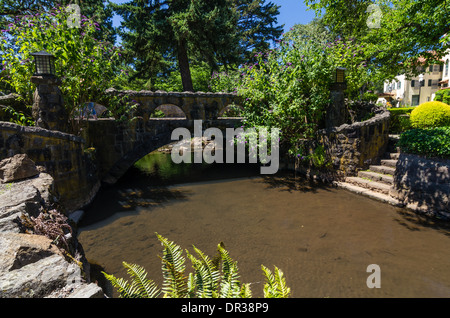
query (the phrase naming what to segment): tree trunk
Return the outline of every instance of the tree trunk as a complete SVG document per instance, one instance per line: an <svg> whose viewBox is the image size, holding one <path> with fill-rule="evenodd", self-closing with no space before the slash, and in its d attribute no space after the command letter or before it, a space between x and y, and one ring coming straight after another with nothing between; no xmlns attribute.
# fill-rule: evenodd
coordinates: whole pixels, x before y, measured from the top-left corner
<svg viewBox="0 0 450 318"><path fill-rule="evenodd" d="M185 91L194 91L193 86L190 69L188 56L187 51L187 47L186 40L184 39L180 39L178 43L178 61L182 82L184 92Z"/></svg>

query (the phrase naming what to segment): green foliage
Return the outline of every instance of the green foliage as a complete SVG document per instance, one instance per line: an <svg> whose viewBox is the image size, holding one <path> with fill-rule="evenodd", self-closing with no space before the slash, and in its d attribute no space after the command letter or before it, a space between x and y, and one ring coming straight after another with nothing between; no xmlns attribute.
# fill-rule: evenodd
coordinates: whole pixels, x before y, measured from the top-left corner
<svg viewBox="0 0 450 318"><path fill-rule="evenodd" d="M392 79L399 74L405 74L413 76L420 74L417 62L418 58L422 57L426 59L426 65L437 64L450 46L450 41L446 40L450 31L448 21L448 0L419 0L415 1L405 0L337 0L307 0L306 4L315 11L318 16L322 17L332 33L338 35L347 40L353 39L363 46L363 54L367 60L372 76L381 79Z"/></svg>
<svg viewBox="0 0 450 318"><path fill-rule="evenodd" d="M150 279L146 278L147 274L143 268L138 265L130 264L123 262L123 266L127 269L127 272L133 280L130 284L122 278L116 278L115 276L102 272L105 276L111 283L114 288L116 288L122 298L155 298L159 296L160 292L155 283Z"/></svg>
<svg viewBox="0 0 450 318"><path fill-rule="evenodd" d="M114 86L114 80L121 75L119 65L120 53L118 49L108 42L102 41L95 38L100 29L98 23L81 15L80 27L72 27L68 22L70 11L66 11L64 7L57 6L51 9L40 11L33 15L17 16L8 25L8 29L4 30L0 39L0 52L4 70L7 74L4 79L16 93L20 95L26 105L31 105L34 87L30 80L34 70L34 63L31 53L43 50L53 54L56 58L56 73L62 80L61 90L63 94L66 108L70 115L77 107L87 101L95 100L101 97L105 89Z"/></svg>
<svg viewBox="0 0 450 318"><path fill-rule="evenodd" d="M403 152L427 156L427 157L450 158L450 127L437 127L439 128L421 129L411 129L401 134L398 145Z"/></svg>
<svg viewBox="0 0 450 318"><path fill-rule="evenodd" d="M160 290L152 280L147 278L147 274L141 266L122 262L132 279L132 283L103 272L105 276L118 291L122 298L155 298L161 295L165 298L251 298L250 284L242 284L239 280L239 270L236 262L232 259L222 243L218 245L216 257L211 258L193 245L195 255L186 250L187 258L191 261L194 272L186 275L185 257L180 246L158 234L156 234L163 247L162 263L163 285ZM275 267L274 273L266 267L262 266L263 273L267 279L264 288L264 297L271 298L287 298L290 294L290 289L287 285L282 271Z"/></svg>
<svg viewBox="0 0 450 318"><path fill-rule="evenodd" d="M282 26L275 26L279 7L270 2L266 5L264 0L236 0L166 1L163 6L159 1L134 0L123 4L112 4L114 9L123 19L119 32L123 41L126 61L136 69L131 79L146 79L147 88L153 90L206 90L206 81L213 71L232 68L249 58L250 52L263 50L269 47L269 41L276 39L282 34ZM201 66L202 74L196 74L195 65ZM173 73L179 71L178 77ZM206 70L208 77L203 76Z"/></svg>
<svg viewBox="0 0 450 318"><path fill-rule="evenodd" d="M393 108L389 108L388 111L393 115L400 115L409 114L418 106L411 106L409 107L405 107Z"/></svg>
<svg viewBox="0 0 450 318"><path fill-rule="evenodd" d="M443 90L438 90L435 94L434 102L435 101L439 101L450 105L450 89L441 89Z"/></svg>
<svg viewBox="0 0 450 318"><path fill-rule="evenodd" d="M272 271L266 267L262 265L262 269L268 282L264 286L264 298L288 298L290 293L290 289L286 285L285 279L281 270L280 270L275 266L273 274Z"/></svg>
<svg viewBox="0 0 450 318"><path fill-rule="evenodd" d="M389 129L391 133L401 133L408 130L412 128L410 120L410 113L417 107L403 107L401 108L390 108L388 109L391 114L389 126Z"/></svg>
<svg viewBox="0 0 450 318"><path fill-rule="evenodd" d="M450 126L450 105L437 101L433 101L431 102L427 102L422 104L417 107L411 112L410 119L412 127L417 128L430 128L446 126Z"/></svg>
<svg viewBox="0 0 450 318"><path fill-rule="evenodd" d="M164 118L166 116L164 112L158 109L156 110L151 114L150 115L151 118Z"/></svg>
<svg viewBox="0 0 450 318"><path fill-rule="evenodd" d="M293 154L297 153L297 144L300 139L313 138L322 121L322 116L330 100L329 89L333 77L334 65L322 44L301 37L297 37L291 41L282 41L277 49L264 53L256 54L257 62L243 67L240 71L241 75L238 85L238 93L243 99L244 114L246 127L263 127L280 129L280 143Z"/></svg>

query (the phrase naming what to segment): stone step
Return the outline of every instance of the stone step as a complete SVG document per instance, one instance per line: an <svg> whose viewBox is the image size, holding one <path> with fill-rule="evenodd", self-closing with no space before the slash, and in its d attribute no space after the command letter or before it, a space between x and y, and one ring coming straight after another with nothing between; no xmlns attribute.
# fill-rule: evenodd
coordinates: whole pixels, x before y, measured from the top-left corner
<svg viewBox="0 0 450 318"><path fill-rule="evenodd" d="M381 165L370 165L369 168L370 171L379 173L384 174L392 175L393 176L395 172L395 168L387 166Z"/></svg>
<svg viewBox="0 0 450 318"><path fill-rule="evenodd" d="M390 204L394 206L403 207L404 205L398 200L386 194L381 193L370 190L356 185L345 182L335 182L336 186L340 188L345 189L354 193L366 196L376 200Z"/></svg>
<svg viewBox="0 0 450 318"><path fill-rule="evenodd" d="M397 163L397 160L393 159L385 159L381 160L381 165L389 167L395 168Z"/></svg>
<svg viewBox="0 0 450 318"><path fill-rule="evenodd" d="M391 185L378 181L374 181L370 179L366 178L356 177L348 177L344 180L348 183L371 190L377 192L389 195L390 191Z"/></svg>
<svg viewBox="0 0 450 318"><path fill-rule="evenodd" d="M373 181L382 182L392 186L393 183L393 176L382 174L371 171L359 171L358 173L358 177L365 178L367 178Z"/></svg>

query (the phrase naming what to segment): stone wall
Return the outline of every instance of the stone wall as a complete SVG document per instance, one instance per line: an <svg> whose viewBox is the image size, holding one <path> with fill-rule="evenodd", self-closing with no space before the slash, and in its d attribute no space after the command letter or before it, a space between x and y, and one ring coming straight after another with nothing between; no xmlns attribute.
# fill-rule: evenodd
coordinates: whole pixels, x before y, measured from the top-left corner
<svg viewBox="0 0 450 318"><path fill-rule="evenodd" d="M93 197L98 190L99 184L96 171L94 166L90 164L89 154L85 153L85 144L83 139L73 135L36 127L26 127L7 122L0 122L0 160L13 156L17 154L26 153L41 169L49 174L54 178L56 191L61 197L60 203L70 212L86 205Z"/></svg>
<svg viewBox="0 0 450 318"><path fill-rule="evenodd" d="M406 204L412 204L416 205L418 210L435 215L442 215L450 219L450 160L426 158L422 156L410 154L401 153L397 162L394 178L393 195Z"/></svg>
<svg viewBox="0 0 450 318"><path fill-rule="evenodd" d="M319 131L318 135L319 143L323 145L328 158L332 161L332 169L337 172L337 176L355 176L359 170L368 169L369 165L377 164L385 153L387 149L389 140L389 123L390 113L385 111L368 120L351 124L347 124Z"/></svg>

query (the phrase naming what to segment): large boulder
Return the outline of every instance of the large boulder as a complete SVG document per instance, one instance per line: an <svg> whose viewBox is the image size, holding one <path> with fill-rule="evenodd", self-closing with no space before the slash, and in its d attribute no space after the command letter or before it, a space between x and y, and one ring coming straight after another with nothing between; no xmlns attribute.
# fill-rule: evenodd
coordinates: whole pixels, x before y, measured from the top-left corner
<svg viewBox="0 0 450 318"><path fill-rule="evenodd" d="M81 263L68 261L62 252L54 245L50 239L44 236L18 233L0 233L0 249L2 256L0 259L0 298L18 298L69 297L86 298L103 297L104 295L100 287L95 284L86 282L83 278Z"/></svg>
<svg viewBox="0 0 450 318"><path fill-rule="evenodd" d="M24 216L38 216L41 210L50 208L51 206L56 200L54 192L54 181L52 177L45 173L40 173L39 177L24 180L5 185L6 184L0 185L0 232L11 232L20 233L20 218Z"/></svg>
<svg viewBox="0 0 450 318"><path fill-rule="evenodd" d="M9 157L0 161L0 178L3 183L6 183L24 179L36 176L40 173L36 166L34 162L29 158L27 154L18 154L12 157Z"/></svg>
<svg viewBox="0 0 450 318"><path fill-rule="evenodd" d="M72 298L83 298L104 297L104 293L98 285L91 283L89 278L90 266L84 256L82 247L73 235L64 236L64 240L57 240L66 242L66 250L59 246L52 235L56 225L60 226L66 229L70 227L68 223L56 224L45 222L50 212L60 213L53 209L58 202L58 197L54 187L54 180L49 174L41 172L38 176L0 185L0 298ZM61 214L57 222L66 218Z"/></svg>

